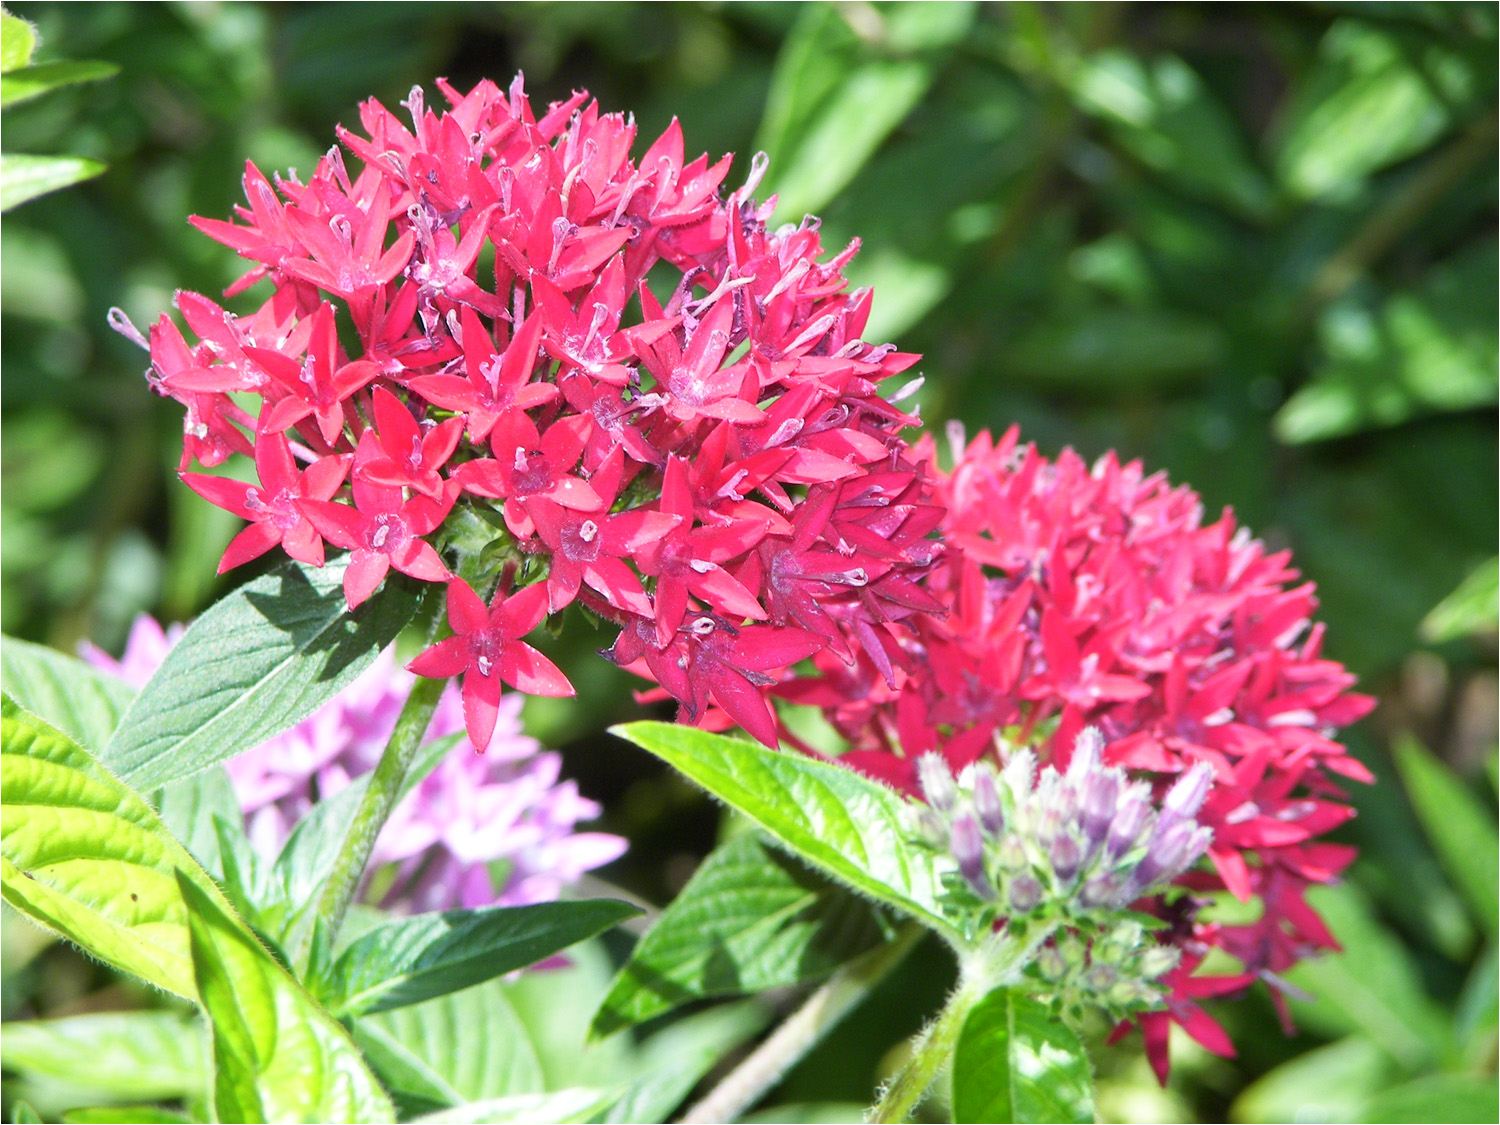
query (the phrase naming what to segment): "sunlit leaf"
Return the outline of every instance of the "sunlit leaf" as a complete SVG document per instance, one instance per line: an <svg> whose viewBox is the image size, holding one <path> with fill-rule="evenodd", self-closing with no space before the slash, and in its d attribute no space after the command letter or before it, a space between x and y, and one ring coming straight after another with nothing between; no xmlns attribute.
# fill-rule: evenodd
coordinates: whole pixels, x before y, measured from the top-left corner
<svg viewBox="0 0 1500 1125"><path fill-rule="evenodd" d="M22 707L61 730L85 748L97 753L106 743L135 694L135 689L115 676L57 651L7 636L0 647L0 687Z"/></svg>
<svg viewBox="0 0 1500 1125"><path fill-rule="evenodd" d="M1076 1034L1044 1005L1012 989L1002 987L990 993L971 1010L962 1029L953 1058L953 1116L957 1123L1094 1122L1092 1076L1087 1055Z"/></svg>
<svg viewBox="0 0 1500 1125"><path fill-rule="evenodd" d="M198 1020L162 1010L145 1011L96 1013L43 1020L13 1021L0 1025L0 1062L8 1071L52 1078L88 1091L104 1100L149 1100L199 1096L206 1091L205 1038Z"/></svg>
<svg viewBox="0 0 1500 1125"><path fill-rule="evenodd" d="M0 153L0 212L8 211L39 196L62 189L99 175L105 170L105 165L92 159L73 156L44 156Z"/></svg>
<svg viewBox="0 0 1500 1125"><path fill-rule="evenodd" d="M4 72L0 79L0 108L7 108L61 87L108 78L118 73L119 67L112 63L97 61L59 61Z"/></svg>
<svg viewBox="0 0 1500 1125"><path fill-rule="evenodd" d="M1496 633L1500 628L1500 560L1492 558L1472 571L1455 590L1434 608L1422 622L1421 635L1430 643L1442 643L1462 637Z"/></svg>

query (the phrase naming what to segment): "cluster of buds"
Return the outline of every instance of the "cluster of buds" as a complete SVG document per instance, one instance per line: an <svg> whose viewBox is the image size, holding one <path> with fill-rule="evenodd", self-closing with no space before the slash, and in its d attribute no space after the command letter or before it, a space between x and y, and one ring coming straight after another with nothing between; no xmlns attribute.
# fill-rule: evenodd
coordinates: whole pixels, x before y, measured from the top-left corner
<svg viewBox="0 0 1500 1125"><path fill-rule="evenodd" d="M1304 896L1309 885L1333 881L1353 859L1354 849L1322 838L1353 815L1336 782L1373 780L1367 769L1335 740L1336 731L1369 713L1374 700L1350 691L1354 677L1322 653L1323 627L1311 621L1317 603L1311 583L1299 583L1287 552L1269 552L1227 513L1208 523L1199 496L1110 453L1091 466L1069 449L1053 461L1019 442L1015 428L997 440L986 432L971 440L951 427L952 470L939 469L936 444L925 437L913 453L927 468L936 501L946 510L939 529L947 548L925 583L948 613L916 617L902 643L910 657L893 684L862 658L850 666L816 654L818 672L778 687L784 699L820 708L851 746L839 761L914 795L920 793L916 763L933 754L955 775L994 756L997 743L1025 746L1065 773L1081 730L1096 727L1103 739L1103 759L1164 798L1186 773L1208 787L1194 820L1211 834L1207 863L1180 872L1174 882L1197 895L1224 890L1261 906L1258 916L1221 922L1196 908L1197 897L1157 895L1143 905L1171 925L1165 937L1182 955L1169 977L1168 1008L1138 1016L1152 1063L1165 1081L1169 1019L1218 1054L1234 1053L1226 1035L1195 1001L1264 980L1287 1021L1282 974L1300 959L1338 944ZM1215 948L1239 962L1243 971L1209 977L1193 973ZM1179 833L1161 840L1152 864L1176 860L1175 849L1199 846Z"/></svg>
<svg viewBox="0 0 1500 1125"><path fill-rule="evenodd" d="M1130 781L1123 770L1102 764L1103 740L1095 728L1086 728L1077 739L1069 765L1063 773L1050 764L1039 771L1035 753L1029 748L1012 749L999 771L988 761L975 762L955 780L940 755L926 754L916 764L925 805L922 814L939 832L969 892L986 906L988 914L1016 921L1041 914L1074 923L1104 919L1161 890L1203 855L1213 834L1193 819L1208 794L1212 773L1205 765L1192 768L1168 791L1158 810L1148 783Z"/></svg>
<svg viewBox="0 0 1500 1125"><path fill-rule="evenodd" d="M1153 941L1146 927L1134 918L1115 918L1091 933L1086 929L1065 932L1040 949L1031 968L1032 975L1047 986L1042 990L1072 1024L1081 1023L1088 1012L1101 1012L1117 1022L1144 1010L1162 1007L1166 998L1161 979L1177 967L1181 957L1178 949Z"/></svg>
<svg viewBox="0 0 1500 1125"><path fill-rule="evenodd" d="M906 657L893 630L913 614L942 609L919 583L940 552L928 536L942 516L898 433L917 420L876 389L917 359L862 339L872 294L847 290L842 272L858 244L824 261L816 221L770 230L772 206L751 197L766 167L758 158L740 190L721 193L730 159L686 161L676 122L634 163L635 122L575 95L536 117L517 77L508 92L485 80L465 94L438 82L451 108L437 114L412 90L409 128L374 99L360 107L363 135L341 129L340 141L364 166L355 176L334 147L305 182L247 168L237 221L194 218L194 225L255 264L226 294L271 287L259 308L237 315L201 294L179 293L176 302L196 344L164 313L145 338L118 312L113 323L151 350L150 386L185 406L182 479L199 494L250 522L226 550L221 570L280 547L295 560L321 566L327 544L351 552L343 589L353 609L394 570L425 583L446 583L454 637L413 666L423 676L463 675L468 734L478 748L488 745L502 682L532 694L571 694L569 681L520 637L573 602L622 628L608 658L657 682L697 722L715 708L769 744L777 733L763 690L814 651L867 662L893 683ZM453 531L478 515L504 540L475 554L498 562L481 584L499 586L489 606L453 571L467 549ZM253 483L193 471L237 456L254 459Z"/></svg>

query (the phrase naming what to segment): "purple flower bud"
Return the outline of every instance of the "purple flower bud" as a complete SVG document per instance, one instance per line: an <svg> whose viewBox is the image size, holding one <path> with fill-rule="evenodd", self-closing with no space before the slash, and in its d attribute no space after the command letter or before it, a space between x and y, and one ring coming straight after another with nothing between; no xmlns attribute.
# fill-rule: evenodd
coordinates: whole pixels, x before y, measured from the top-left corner
<svg viewBox="0 0 1500 1125"><path fill-rule="evenodd" d="M1120 802L1111 824L1105 850L1106 858L1111 864L1135 846L1150 814L1149 796L1144 787L1131 786Z"/></svg>
<svg viewBox="0 0 1500 1125"><path fill-rule="evenodd" d="M1158 827L1168 826L1192 819L1201 807L1209 792L1213 778L1213 769L1207 762L1199 762L1192 766L1171 788L1164 799Z"/></svg>
<svg viewBox="0 0 1500 1125"><path fill-rule="evenodd" d="M1118 905L1118 901L1123 885L1121 877L1112 873L1093 875L1085 882L1078 895L1078 902L1086 909L1096 909Z"/></svg>
<svg viewBox="0 0 1500 1125"><path fill-rule="evenodd" d="M1197 830L1191 822L1178 821L1154 832L1146 854L1131 876L1131 883L1137 893L1178 873L1187 864Z"/></svg>
<svg viewBox="0 0 1500 1125"><path fill-rule="evenodd" d="M1119 980L1119 972L1114 966L1107 964L1096 964L1091 966L1085 978L1088 987L1095 991L1100 992L1106 991Z"/></svg>
<svg viewBox="0 0 1500 1125"><path fill-rule="evenodd" d="M1087 780L1083 797L1082 824L1089 856L1094 854L1104 843L1116 810L1120 788L1120 776L1114 770L1106 773L1097 774Z"/></svg>
<svg viewBox="0 0 1500 1125"><path fill-rule="evenodd" d="M981 898L993 897L994 892L985 873L983 841L979 824L972 816L965 814L956 818L952 825L950 841L951 850L958 862L960 873Z"/></svg>
<svg viewBox="0 0 1500 1125"><path fill-rule="evenodd" d="M919 784L929 805L941 812L948 813L953 808L957 793L952 775L945 760L938 753L926 753L917 758L916 766Z"/></svg>
<svg viewBox="0 0 1500 1125"><path fill-rule="evenodd" d="M1042 848L1049 849L1060 833L1062 826L1062 819L1058 811L1054 808L1045 808L1041 813L1038 819L1036 829L1036 839Z"/></svg>
<svg viewBox="0 0 1500 1125"><path fill-rule="evenodd" d="M1083 782L1103 769L1102 757L1104 742L1102 735L1096 727L1090 726L1083 729L1076 738L1067 773L1070 778Z"/></svg>
<svg viewBox="0 0 1500 1125"><path fill-rule="evenodd" d="M1017 914L1028 914L1041 903L1044 896L1044 888L1032 875L1024 874L1012 880L1009 887L1009 897L1012 911Z"/></svg>
<svg viewBox="0 0 1500 1125"><path fill-rule="evenodd" d="M1005 820L1002 804L993 774L989 770L981 769L975 772L972 796L974 805L980 823L986 834L992 838L998 838L1004 830Z"/></svg>
<svg viewBox="0 0 1500 1125"><path fill-rule="evenodd" d="M1054 871L1060 883L1066 885L1071 883L1077 875L1082 862L1082 855L1078 844L1070 833L1063 833L1054 840L1050 850L1050 854Z"/></svg>

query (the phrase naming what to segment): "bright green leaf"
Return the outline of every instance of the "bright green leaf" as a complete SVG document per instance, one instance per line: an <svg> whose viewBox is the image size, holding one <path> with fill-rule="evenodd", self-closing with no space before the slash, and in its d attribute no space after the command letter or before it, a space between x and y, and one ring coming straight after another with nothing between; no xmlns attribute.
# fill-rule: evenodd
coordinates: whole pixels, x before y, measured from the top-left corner
<svg viewBox="0 0 1500 1125"><path fill-rule="evenodd" d="M355 1038L392 1094L405 1103L430 1108L543 1090L544 1076L530 1035L508 999L500 981L495 981L418 1004L357 1019L352 1026Z"/></svg>
<svg viewBox="0 0 1500 1125"><path fill-rule="evenodd" d="M1424 1125L1434 1122L1461 1122L1488 1123L1500 1119L1500 1095L1493 1075L1438 1074L1423 1077L1385 1091L1366 1103L1356 1120L1371 1125L1397 1125L1401 1123Z"/></svg>
<svg viewBox="0 0 1500 1125"><path fill-rule="evenodd" d="M61 1119L64 1125L193 1125L196 1119L188 1114L151 1105L130 1105L126 1106L103 1106L74 1109L63 1114Z"/></svg>
<svg viewBox="0 0 1500 1125"><path fill-rule="evenodd" d="M1332 1036L1362 1031L1402 1065L1413 1071L1450 1052L1453 1034L1446 1013L1427 995L1418 968L1403 945L1374 918L1370 904L1352 884L1313 887L1307 894L1308 902L1321 916L1343 948L1343 952L1306 959L1288 971L1287 977L1296 987L1310 994L1312 1000L1289 999L1296 1022Z"/></svg>
<svg viewBox="0 0 1500 1125"><path fill-rule="evenodd" d="M637 945L617 976L593 1023L592 1034L605 1035L663 1013L689 1001L716 996L753 993L819 979L881 940L879 927L865 903L793 859L768 847L761 833L742 833L712 853Z"/></svg>
<svg viewBox="0 0 1500 1125"><path fill-rule="evenodd" d="M228 772L221 765L174 782L155 793L152 800L165 826L212 876L223 877L224 871L218 822L229 828L231 845L237 854L244 854L250 846L243 830L243 815Z"/></svg>
<svg viewBox="0 0 1500 1125"><path fill-rule="evenodd" d="M1497 936L1497 915L1500 909L1500 845L1494 815L1476 793L1413 738L1406 736L1397 739L1393 751L1409 798L1450 879L1465 896L1477 920L1494 941Z"/></svg>
<svg viewBox="0 0 1500 1125"><path fill-rule="evenodd" d="M62 61L43 64L5 73L0 79L0 108L8 108L57 88L111 77L118 73L119 67L111 62L91 61Z"/></svg>
<svg viewBox="0 0 1500 1125"><path fill-rule="evenodd" d="M0 75L28 66L37 43L35 25L4 11L0 16Z"/></svg>
<svg viewBox="0 0 1500 1125"><path fill-rule="evenodd" d="M324 985L331 1006L340 1016L357 1015L401 1007L460 990L532 964L607 929L640 911L627 903L598 899L422 914L389 922L361 936L340 955Z"/></svg>
<svg viewBox="0 0 1500 1125"><path fill-rule="evenodd" d="M203 1030L195 1019L160 1010L96 1013L44 1020L8 1022L0 1026L0 1063L9 1071L52 1078L99 1095L99 1100L138 1099L144 1101L198 1096L207 1088Z"/></svg>
<svg viewBox="0 0 1500 1125"><path fill-rule="evenodd" d="M570 1088L548 1093L512 1095L480 1102L471 1102L413 1119L422 1123L456 1123L460 1125L564 1125L592 1120L599 1109L607 1103L612 1095L588 1088Z"/></svg>
<svg viewBox="0 0 1500 1125"><path fill-rule="evenodd" d="M318 569L291 562L231 593L193 622L130 707L105 752L104 759L125 780L140 787L155 787L194 773L256 745L305 718L365 670L411 618L416 603L410 585L394 576L354 613L346 610L341 584L347 556Z"/></svg>
<svg viewBox="0 0 1500 1125"><path fill-rule="evenodd" d="M0 687L21 706L59 729L91 752L98 753L105 745L135 694L135 689L116 676L51 649L6 636L0 646Z"/></svg>
<svg viewBox="0 0 1500 1125"><path fill-rule="evenodd" d="M1493 558L1473 570L1453 592L1443 599L1423 620L1420 630L1422 638L1431 643L1442 643L1467 636L1493 634L1500 630L1500 558Z"/></svg>
<svg viewBox="0 0 1500 1125"><path fill-rule="evenodd" d="M7 698L0 705L4 737L0 739L0 848L5 900L13 906L86 949L91 955L183 997L196 997L184 905L176 883L179 872L226 908L222 894L165 827L144 799L116 779L81 747Z"/></svg>
<svg viewBox="0 0 1500 1125"><path fill-rule="evenodd" d="M1367 1036L1355 1034L1299 1054L1255 1080L1236 1097L1230 1116L1236 1122L1271 1124L1290 1121L1351 1121L1367 1097L1386 1086L1394 1075L1389 1054Z"/></svg>
<svg viewBox="0 0 1500 1125"><path fill-rule="evenodd" d="M931 854L910 844L909 806L896 792L841 767L677 724L642 722L614 728L613 732L642 746L751 819L800 856L856 890L915 917L942 933L953 935L953 928L943 919L939 904L941 885Z"/></svg>
<svg viewBox="0 0 1500 1125"><path fill-rule="evenodd" d="M194 968L201 1002L211 1024L215 1079L214 1104L220 1121L360 1123L394 1121L394 1109L349 1036L218 903L187 878L178 879L187 908Z"/></svg>
<svg viewBox="0 0 1500 1125"><path fill-rule="evenodd" d="M992 992L970 1011L960 1035L953 1058L953 1115L956 1123L1094 1122L1092 1077L1085 1049L1076 1035L1044 1005L1007 987Z"/></svg>
<svg viewBox="0 0 1500 1125"><path fill-rule="evenodd" d="M524 1026L542 1072L545 1089L558 1090L575 1084L581 1073L599 1088L621 1087L634 1075L633 1056L627 1036L617 1036L601 1042L588 1042L587 1035L590 1017L608 988L612 967L610 957L597 939L577 945L567 952L567 967L524 973L502 983L503 993Z"/></svg>
<svg viewBox="0 0 1500 1125"><path fill-rule="evenodd" d="M8 211L32 199L97 176L105 170L105 165L95 160L73 156L42 156L5 153L0 155L0 212Z"/></svg>

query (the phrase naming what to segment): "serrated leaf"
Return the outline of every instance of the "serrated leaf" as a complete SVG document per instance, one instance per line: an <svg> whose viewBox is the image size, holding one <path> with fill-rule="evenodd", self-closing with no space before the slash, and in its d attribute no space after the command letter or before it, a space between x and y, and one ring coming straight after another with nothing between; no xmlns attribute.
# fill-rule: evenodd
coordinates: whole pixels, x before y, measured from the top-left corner
<svg viewBox="0 0 1500 1125"><path fill-rule="evenodd" d="M354 680L398 634L414 613L417 599L409 585L393 578L355 612L346 610L341 585L347 556L318 569L291 562L229 594L194 621L128 709L103 758L126 781L140 787L156 787L201 770L260 743L300 721Z"/></svg>
<svg viewBox="0 0 1500 1125"><path fill-rule="evenodd" d="M180 871L204 893L227 908L221 892L168 831L144 799L113 776L67 736L20 708L7 695L0 704L0 848L5 900L13 906L118 968L186 998L196 997L185 911L177 880Z"/></svg>
<svg viewBox="0 0 1500 1125"><path fill-rule="evenodd" d="M395 1097L431 1108L543 1090L544 1076L530 1035L508 999L500 981L494 981L416 1005L359 1018L353 1024L353 1035Z"/></svg>
<svg viewBox="0 0 1500 1125"><path fill-rule="evenodd" d="M1475 793L1412 737L1398 737L1393 750L1408 796L1448 876L1465 897L1475 917L1493 942L1497 936L1497 915L1500 909L1500 844L1494 816Z"/></svg>
<svg viewBox="0 0 1500 1125"><path fill-rule="evenodd" d="M5 153L0 155L0 212L8 211L36 197L68 187L101 174L105 169L105 165L95 160L73 156L42 156Z"/></svg>
<svg viewBox="0 0 1500 1125"><path fill-rule="evenodd" d="M761 833L742 833L713 852L640 941L616 977L593 1022L591 1034L602 1036L661 1014L687 1002L714 996L751 993L821 979L842 963L881 942L880 926L865 902L797 861L769 848Z"/></svg>
<svg viewBox="0 0 1500 1125"><path fill-rule="evenodd" d="M567 1125L591 1120L597 1111L608 1102L612 1095L588 1088L571 1088L553 1092L515 1095L464 1104L416 1118L414 1122L431 1123L455 1123L459 1125Z"/></svg>
<svg viewBox="0 0 1500 1125"><path fill-rule="evenodd" d="M28 65L37 44L36 28L29 22L4 11L0 16L0 74L5 74Z"/></svg>
<svg viewBox="0 0 1500 1125"><path fill-rule="evenodd" d="M707 1072L732 1051L764 1027L771 1013L757 1002L747 1001L723 1005L682 1018L651 1036L641 1047L636 1067L639 1076L628 1091L618 1099L600 1119L609 1125L646 1125L667 1120Z"/></svg>
<svg viewBox="0 0 1500 1125"><path fill-rule="evenodd" d="M138 1099L143 1101L196 1096L204 1092L207 1075L202 1029L195 1019L164 1011L94 1013L57 1019L8 1022L0 1026L0 1064L10 1071L53 1078L99 1095L101 1100Z"/></svg>
<svg viewBox="0 0 1500 1125"><path fill-rule="evenodd" d="M215 1075L214 1105L220 1121L394 1122L394 1109L347 1034L219 904L189 879L179 876L179 885L187 906L194 970L202 1005L210 1021Z"/></svg>
<svg viewBox="0 0 1500 1125"><path fill-rule="evenodd" d="M116 64L93 60L77 61L58 61L5 72L0 77L0 108L8 108L57 88L112 77L120 70Z"/></svg>
<svg viewBox="0 0 1500 1125"><path fill-rule="evenodd" d="M638 908L617 900L599 899L429 913L392 921L363 935L342 952L323 985L332 1010L342 1017L398 1008L463 989L508 972L525 967L599 933L640 912Z"/></svg>
<svg viewBox="0 0 1500 1125"><path fill-rule="evenodd" d="M7 636L0 645L0 687L23 708L61 730L84 748L97 754L106 744L136 693L134 688L117 677L55 650Z"/></svg>
<svg viewBox="0 0 1500 1125"><path fill-rule="evenodd" d="M1077 1036L1044 1005L1008 987L992 991L970 1011L956 1045L953 1063L953 1111L955 1123L1094 1122L1092 1078L1087 1055Z"/></svg>
<svg viewBox="0 0 1500 1125"><path fill-rule="evenodd" d="M909 844L908 805L896 792L844 768L681 725L644 722L613 728L613 732L642 746L751 819L798 855L857 891L885 903L954 938L959 937L942 916L939 904L941 887L931 854Z"/></svg>

